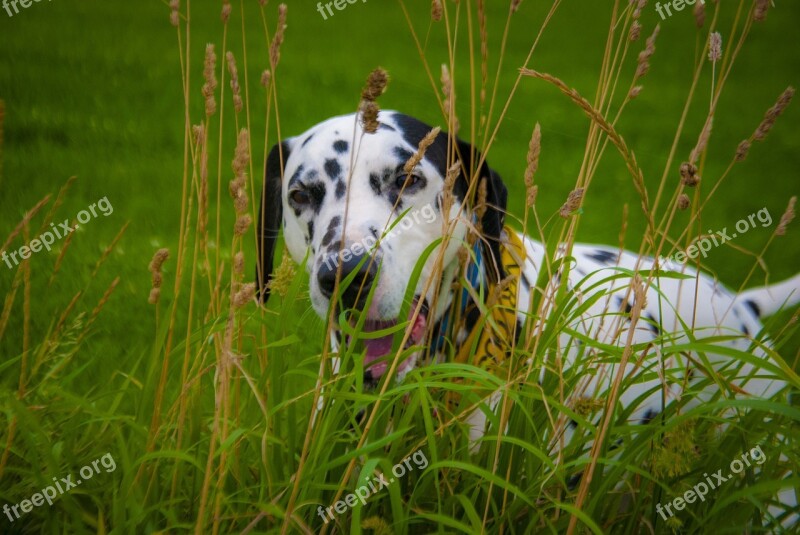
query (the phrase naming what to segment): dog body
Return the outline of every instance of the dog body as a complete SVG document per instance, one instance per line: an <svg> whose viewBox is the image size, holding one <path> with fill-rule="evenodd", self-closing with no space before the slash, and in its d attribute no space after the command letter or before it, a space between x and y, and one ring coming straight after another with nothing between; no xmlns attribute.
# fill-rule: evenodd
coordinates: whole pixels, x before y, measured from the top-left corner
<svg viewBox="0 0 800 535"><path fill-rule="evenodd" d="M451 283L466 276L458 253L477 226L481 236L470 264L479 274L470 282L476 287L507 276L500 259L513 231L504 226L506 190L500 178L471 146L440 133L410 174L403 168L431 127L402 113L382 111L378 132L364 134L356 114L333 118L275 146L269 155L259 221L259 287L262 300L269 296L267 282L272 271L275 242L282 226L289 254L309 271L311 303L321 318L327 318L338 281L355 274L354 282L340 296L344 308L364 309L368 292L373 291L364 328L367 333L396 325L413 270L430 245L448 235L425 260L412 302L406 346L424 347L399 363L395 374L398 381L421 363L446 360L449 349L463 345L482 316L472 299ZM666 339L671 347L712 336L717 347L735 347L770 362L768 345L753 340L762 328L760 317L800 301L800 276L774 286L734 294L710 276L685 265L661 262L659 274L644 288L646 304L637 306L638 321L632 322L634 274L647 281L655 260L604 246L574 244L566 284L576 306L587 305L568 325L571 334L561 334L555 363L545 363L539 374L579 365L598 368L567 394L567 404L581 398L604 399L618 372L612 363L599 364L597 345L588 349L580 339L606 344L646 348L631 356L623 373L631 382L618 398L632 420L646 424L697 381L709 378L696 372L697 355L661 354ZM531 318L532 291L546 266L545 246L517 232L515 240L524 246L515 293L516 319L515 336L527 341L538 326ZM703 354L715 370L735 368L734 394L771 398L785 388L785 381L748 362L735 362L723 352ZM387 370L393 339L392 335L366 340L364 383L374 386ZM480 217L470 211L475 198L471 175L485 180L485 209ZM695 390L683 406L690 408L714 396L714 388ZM448 163L457 159L463 164L457 177L451 177L453 203L447 200ZM553 437L554 449L559 441L569 442L575 423L564 417L564 429ZM479 410L471 416L474 440L484 431L485 418ZM542 295L552 296L564 270L555 270ZM448 323L454 309L463 311L464 321L456 327ZM396 223L396 231L385 234Z"/></svg>

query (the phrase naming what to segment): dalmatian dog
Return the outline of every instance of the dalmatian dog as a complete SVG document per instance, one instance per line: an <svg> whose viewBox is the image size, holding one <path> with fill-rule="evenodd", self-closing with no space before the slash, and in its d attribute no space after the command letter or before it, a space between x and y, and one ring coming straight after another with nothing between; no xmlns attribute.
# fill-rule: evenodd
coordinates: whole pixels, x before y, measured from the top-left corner
<svg viewBox="0 0 800 535"><path fill-rule="evenodd" d="M440 242L424 262L410 309L406 348L421 347L397 365L394 379L400 381L416 367L446 359L448 350L463 344L482 316L471 291L467 297L452 282L464 278L462 250L470 232L480 227L480 236L470 264L480 279L505 279L502 250L511 240L523 245L524 254L516 280L516 337L525 330L533 290L546 261L546 246L504 225L507 191L501 178L470 145L440 132L411 173L404 168L431 127L406 114L382 110L377 132L364 133L357 114L334 117L276 145L269 153L257 227L259 251L257 278L260 300L267 301L276 245L281 229L290 255L310 273L310 301L320 317L326 320L339 282L350 276L353 282L341 292L338 306L365 311L364 332L385 330L398 323L412 273L427 249L449 228L450 239ZM680 277L660 277L644 287L646 301L634 328L628 317L634 304L631 277L619 274L651 271L654 259L603 245L573 244L567 284L581 302L591 303L571 325L572 330L600 342L623 345L629 337L634 344L644 344L666 333L675 333L675 344L689 336L732 336L724 343L769 361L768 352L752 341L762 328L760 318L800 302L800 274L780 284L735 294L707 274L676 263L661 263L660 270L673 269ZM734 363L724 353L706 356L718 369L737 366L736 394L772 398L786 391L785 381L747 363ZM664 378L651 373L651 379L636 381L619 396L634 421L647 422L664 410ZM375 386L390 368L394 335L365 339L364 386ZM562 357L563 367L586 365L579 343L564 334L560 346L567 349ZM611 387L613 373L596 373L581 388L585 396L598 396ZM485 203L480 215L468 211L474 204L476 188L469 188L472 177L485 181ZM682 386L692 379L692 370L684 369L684 376L669 385L667 400L680 398ZM651 368L634 359L626 366L626 375L642 374ZM478 410L469 421L476 433L482 432L485 421ZM464 317L456 330L450 322L453 309L462 309ZM449 168L453 202L444 201ZM396 236L385 237L385 230L399 221ZM461 162L459 175L452 179L454 157ZM713 393L700 392L691 403L700 403ZM336 328L333 344L348 343ZM571 430L568 423L563 440L569 441ZM602 292L603 298L592 300L592 292ZM618 311L610 322L608 310Z"/></svg>

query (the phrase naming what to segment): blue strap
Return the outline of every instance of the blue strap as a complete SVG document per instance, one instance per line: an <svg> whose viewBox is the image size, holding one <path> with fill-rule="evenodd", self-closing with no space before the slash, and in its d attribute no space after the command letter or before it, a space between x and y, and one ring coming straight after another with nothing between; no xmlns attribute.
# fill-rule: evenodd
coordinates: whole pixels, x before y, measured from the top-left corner
<svg viewBox="0 0 800 535"><path fill-rule="evenodd" d="M466 278L472 288L478 291L482 281L483 267L483 261L480 241L476 241L473 250L473 255L471 260L467 267ZM440 351L444 345L447 338L450 316L446 314L440 324L437 339L433 346L434 352ZM463 316L469 301L469 292L465 287L461 293L460 314Z"/></svg>

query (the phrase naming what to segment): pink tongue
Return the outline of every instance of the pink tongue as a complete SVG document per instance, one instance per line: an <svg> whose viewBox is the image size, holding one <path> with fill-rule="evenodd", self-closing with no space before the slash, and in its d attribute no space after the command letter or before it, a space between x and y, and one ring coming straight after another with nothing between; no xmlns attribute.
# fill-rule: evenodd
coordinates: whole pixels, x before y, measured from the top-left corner
<svg viewBox="0 0 800 535"><path fill-rule="evenodd" d="M394 336L388 335L383 337L364 340L366 351L364 366L371 371L372 376L376 379L382 376L386 371L390 363L388 359L370 366L370 364L390 354ZM424 316L420 314L417 319L412 328L409 340L413 343L417 343L423 338L426 324ZM367 332L386 329L397 323L393 321L369 321L364 325ZM400 363L399 370L403 369L403 363ZM401 336L404 333L396 333Z"/></svg>
<svg viewBox="0 0 800 535"><path fill-rule="evenodd" d="M373 377L377 379L384 374L388 366L388 362L380 362L371 367L370 364L383 357L387 356L391 351L394 335L388 335L380 338L365 339L364 342L366 349L366 353L364 362L364 366L370 370ZM391 326L393 322L367 322L365 329L367 332L385 329Z"/></svg>

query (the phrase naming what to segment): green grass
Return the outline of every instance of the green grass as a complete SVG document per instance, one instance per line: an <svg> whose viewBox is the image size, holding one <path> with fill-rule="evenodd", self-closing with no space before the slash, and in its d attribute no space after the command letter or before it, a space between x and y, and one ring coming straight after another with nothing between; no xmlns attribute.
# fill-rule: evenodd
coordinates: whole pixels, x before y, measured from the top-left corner
<svg viewBox="0 0 800 535"><path fill-rule="evenodd" d="M188 337L188 279L174 301L183 169L183 101L178 43L165 2L143 2L134 6L60 0L38 3L11 18L0 10L0 97L5 103L0 180L0 240L4 241L28 210L47 194L55 197L68 176L78 176L53 220L68 218L107 195L115 213L92 221L74 235L57 278L49 280L60 249L33 255L29 285L19 284L0 344L0 406L6 421L0 430L0 452L9 450L0 470L0 502L14 504L109 451L118 466L1 530L11 532L189 532L196 524L215 416L216 348L229 320L227 308L205 317L210 295L227 296L228 271L221 292L210 292L201 271ZM221 532L239 532L258 517L254 532L278 532L295 485L295 524L320 529L316 505L331 506L352 458L360 469L343 484L349 493L376 462L386 470L420 447L431 463L343 516L339 530L359 533L361 519L380 517L397 533L480 531L485 515L487 532L566 532L575 497L565 482L585 465L585 435L579 433L557 466L543 443L549 411L561 409L555 382L514 390L507 436L487 436L480 454L470 457L464 434L438 406L452 377L466 377L492 384L494 376L467 366L447 365L420 371L383 392L363 449L354 449L362 435L355 414L374 408L378 393L361 393L358 374L346 373L328 385L325 409L308 448L303 448L326 326L310 309L304 276L298 276L288 297L274 299L267 314L250 305L236 314L237 349L265 409L237 371L231 381L229 426L211 459L215 479L221 462L226 479L211 493L210 510L219 496ZM666 424L633 429L620 417L610 429L625 444L617 458L604 448L599 464L606 469L590 484L581 520L603 532L638 533L641 519L655 521L656 496L675 496L756 444L764 444L767 460L758 475L751 471L681 517L687 532L735 532L755 514L781 469L774 431L783 428L790 463L798 472L797 409L751 402L751 411L721 437L712 437L712 425L726 401L703 406ZM276 83L282 135L294 135L330 116L354 111L366 73L381 64L393 77L380 105L445 125L398 3L355 3L325 22L312 5L292 5ZM509 213L523 218L525 156L534 122L542 124L543 142L537 210L549 218L575 186L590 124L581 110L545 82L523 78L488 155L489 164L503 176L510 191ZM719 102L700 189L706 194L725 169L738 143L749 135L786 85L797 86L800 55L795 32L800 6L783 1L751 33ZM701 45L691 12L684 11L663 22L642 94L627 109L616 127L635 153L651 193L657 187L691 82L692 66ZM766 206L777 223L797 185L800 110L795 102L780 118L765 143L756 143L703 211L703 229L719 230ZM606 3L565 2L545 31L530 67L553 74L593 100L610 16ZM608 149L583 206L577 240L617 244L624 204L630 206L626 246L636 247L645 228L638 197L620 156ZM269 64L257 2L245 2L246 68L243 64L240 4L236 2L227 39L249 81L254 176L259 180L267 115L259 75ZM513 18L497 90L494 123L550 5L526 0ZM218 3L194 3L191 26L191 123L202 120L202 59L205 42L215 42L221 64L222 31ZM686 420L699 454L672 476L655 477L649 469L665 434ZM448 61L444 23L431 24L427 2L408 8L438 85L439 65ZM709 106L710 70L704 70L668 180L677 187L679 166L694 145ZM229 264L232 215L226 192L236 137L226 77L226 112L222 143L223 235L219 254ZM754 257L732 247L714 248L705 265L730 287L738 289L754 264ZM795 274L800 256L800 234L793 225L763 256L773 282ZM176 307L176 327L161 406L163 425L152 453L147 452L171 305ZM455 75L463 137L469 133L469 58L462 18ZM147 263L159 247L170 248L158 324L147 296L151 286ZM492 1L488 13L490 95L508 6ZM753 229L733 243L759 252L775 227ZM644 34L626 58L627 74L658 17L649 5L643 15ZM796 334L779 339L781 356L797 370L800 340ZM719 25L726 54L734 48L728 35L737 3L725 4ZM0 296L13 294L16 273L0 263ZM185 400L186 418L180 450L175 443L177 400ZM627 512L619 513L619 481L638 491ZM93 277L94 265L126 222L125 234ZM52 332L62 313L79 290L80 297L59 334ZM180 385L186 338L189 342L189 384ZM254 252L252 236L241 243L251 277ZM94 321L93 309L116 278L119 282ZM679 213L671 231L675 237L688 221L688 213ZM782 314L768 328L776 336L790 317ZM218 162L215 140L209 162L213 184ZM274 32L276 5L266 9L268 30ZM577 369L561 379L570 386L586 371ZM358 354L344 354L344 369L352 370ZM273 108L268 145L277 141ZM764 283L764 273L758 270L747 286ZM305 450L300 484L292 480ZM18 395L23 360L28 383ZM49 206L32 221L32 238ZM390 418L396 431L383 441ZM584 417L582 428L591 433L594 423ZM199 524L212 525L209 508ZM544 359L547 343L533 357ZM210 129L216 141L217 116Z"/></svg>

